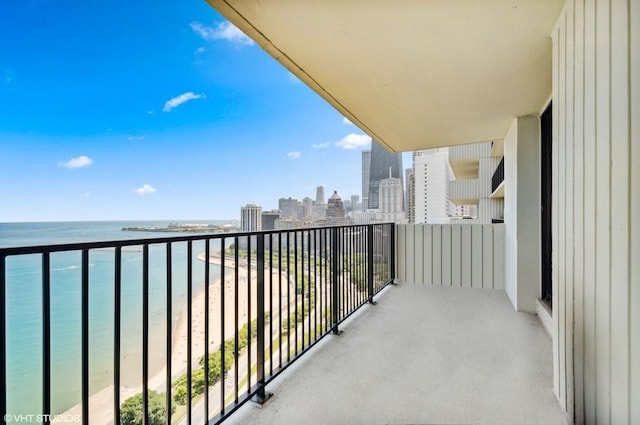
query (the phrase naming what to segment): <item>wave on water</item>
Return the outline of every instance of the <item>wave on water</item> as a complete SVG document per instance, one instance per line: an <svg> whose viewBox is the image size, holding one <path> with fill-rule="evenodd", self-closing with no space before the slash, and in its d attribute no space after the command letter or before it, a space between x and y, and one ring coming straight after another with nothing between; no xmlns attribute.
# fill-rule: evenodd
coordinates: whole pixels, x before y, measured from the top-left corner
<svg viewBox="0 0 640 425"><path fill-rule="evenodd" d="M52 272L71 271L70 270L82 269L80 268L83 266L79 265L72 265L70 266L64 267L51 269ZM92 267L96 264L94 263L89 263L89 267Z"/></svg>

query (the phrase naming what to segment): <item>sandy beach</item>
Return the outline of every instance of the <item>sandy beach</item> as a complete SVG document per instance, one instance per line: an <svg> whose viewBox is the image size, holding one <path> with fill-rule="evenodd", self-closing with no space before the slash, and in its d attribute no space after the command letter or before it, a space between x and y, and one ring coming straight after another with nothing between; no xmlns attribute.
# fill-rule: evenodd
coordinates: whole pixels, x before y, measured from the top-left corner
<svg viewBox="0 0 640 425"><path fill-rule="evenodd" d="M233 258L225 257L225 277L224 288L220 279L209 282L209 353L215 352L223 341L221 303L223 292L225 305L224 318L224 339L232 338L236 326L234 308L237 276L238 309L238 329L248 322L249 317L254 321L256 314L255 264L251 271L251 280L255 285L248 285L249 270L241 259L236 270ZM205 354L205 288L192 295L191 358L193 370L197 367L200 359ZM187 317L187 302L181 309L173 332L171 364L173 381L185 372L187 367L188 336ZM113 384L90 396L89 402L90 422L99 425L113 423ZM166 366L164 365L156 370L150 371L149 388L161 392L166 392ZM134 387L121 386L120 391L121 402L134 395L142 392L142 384ZM78 417L81 413L82 407L78 404L61 415L66 418ZM209 260L211 265L221 265L220 252L213 252ZM278 285L274 284L272 295L275 301L280 295ZM273 270L273 283L277 282L279 271ZM204 253L197 256L200 261L206 261ZM250 288L251 308L249 312L248 300ZM282 290L286 291L285 281ZM55 423L66 423L62 420ZM128 372L123 370L122 376Z"/></svg>

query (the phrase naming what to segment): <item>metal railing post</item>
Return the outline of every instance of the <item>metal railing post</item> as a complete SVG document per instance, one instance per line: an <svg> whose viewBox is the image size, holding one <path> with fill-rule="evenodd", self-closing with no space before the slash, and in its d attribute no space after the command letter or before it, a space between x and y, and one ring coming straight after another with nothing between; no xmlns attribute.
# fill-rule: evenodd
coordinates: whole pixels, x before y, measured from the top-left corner
<svg viewBox="0 0 640 425"><path fill-rule="evenodd" d="M339 289L338 285L339 279L339 254L338 227L331 228L331 296L332 328L332 333L336 335L342 334L338 327L339 320L339 316L338 312L339 308Z"/></svg>
<svg viewBox="0 0 640 425"><path fill-rule="evenodd" d="M2 417L2 424L8 423L5 416L7 413L6 397L7 391L6 368L6 293L5 289L6 285L6 258L3 254L0 258L0 414Z"/></svg>
<svg viewBox="0 0 640 425"><path fill-rule="evenodd" d="M51 303L50 299L51 295L50 286L51 282L50 275L50 252L44 252L42 259L42 280L43 328L43 405L43 414L47 415L51 415L51 347L51 330L50 326L51 320ZM50 424L50 417L46 416L43 422L46 425Z"/></svg>
<svg viewBox="0 0 640 425"><path fill-rule="evenodd" d="M390 243L389 241L390 248L390 276L391 284L395 285L396 273L396 250L395 248L396 240L395 236L396 224L390 224Z"/></svg>
<svg viewBox="0 0 640 425"><path fill-rule="evenodd" d="M265 402L273 395L265 390L265 300L265 296L264 292L265 288L265 253L264 234L257 234L256 261L257 301L257 345L256 349L257 353L257 391L252 401L261 404Z"/></svg>
<svg viewBox="0 0 640 425"><path fill-rule="evenodd" d="M374 289L374 225L370 223L367 227L367 277L368 299L367 301L371 304L375 305L375 302L373 301Z"/></svg>

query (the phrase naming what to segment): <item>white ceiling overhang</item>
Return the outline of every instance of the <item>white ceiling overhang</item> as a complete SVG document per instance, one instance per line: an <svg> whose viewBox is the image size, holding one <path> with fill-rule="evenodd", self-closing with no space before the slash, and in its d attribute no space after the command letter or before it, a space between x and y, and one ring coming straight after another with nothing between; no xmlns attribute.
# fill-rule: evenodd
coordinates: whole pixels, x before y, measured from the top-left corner
<svg viewBox="0 0 640 425"><path fill-rule="evenodd" d="M551 43L550 34L565 0L410 0L207 0L211 5L361 129L393 151L406 151L502 139L515 117L539 112L551 93Z"/></svg>

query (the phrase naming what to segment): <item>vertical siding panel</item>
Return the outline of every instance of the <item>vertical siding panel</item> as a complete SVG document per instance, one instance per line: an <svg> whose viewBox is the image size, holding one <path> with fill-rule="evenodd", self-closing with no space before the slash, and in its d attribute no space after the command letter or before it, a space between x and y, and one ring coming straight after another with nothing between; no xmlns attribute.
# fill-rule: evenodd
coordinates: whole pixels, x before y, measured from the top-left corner
<svg viewBox="0 0 640 425"><path fill-rule="evenodd" d="M555 101L552 111L552 176L553 182L552 201L552 313L553 330L552 335L552 352L554 385L553 386L555 395L560 399L560 383L559 332L560 326L558 310L559 282L559 233L559 186L558 182L559 170L559 131L560 89L559 85L560 68L562 64L560 60L560 46L562 42L562 33L561 28L562 14L553 33L552 48L552 96Z"/></svg>
<svg viewBox="0 0 640 425"><path fill-rule="evenodd" d="M574 70L573 74L574 100L574 217L573 225L574 245L574 345L574 393L575 419L576 423L584 423L584 321L584 182L584 28L584 0L576 0L574 12Z"/></svg>
<svg viewBox="0 0 640 425"><path fill-rule="evenodd" d="M442 285L442 225L432 225L432 254L433 262L432 267L433 285Z"/></svg>
<svg viewBox="0 0 640 425"><path fill-rule="evenodd" d="M423 276L422 281L427 284L434 284L433 277L433 240L432 225L425 224L422 228L423 232L423 238L424 254L423 254L425 262L423 270Z"/></svg>
<svg viewBox="0 0 640 425"><path fill-rule="evenodd" d="M482 225L483 238L482 239L482 273L483 271L482 284L482 288L492 289L494 286L493 266L494 262L493 256L494 252L493 250L494 246L493 239L493 225L489 224Z"/></svg>
<svg viewBox="0 0 640 425"><path fill-rule="evenodd" d="M611 31L610 16L611 0L599 0L596 4L597 9L596 58L596 89L597 103L596 130L597 156L600 166L597 170L597 204L596 209L597 221L596 228L597 235L596 270L597 298L598 302L596 315L596 381L597 396L596 407L596 419L598 423L611 423L611 348L610 344L611 330L611 308L610 301L611 279L611 235L610 231L611 219L611 169L610 165L611 135L611 102L610 93L611 81L610 66L611 44L610 35Z"/></svg>
<svg viewBox="0 0 640 425"><path fill-rule="evenodd" d="M596 138L598 166L596 170L596 297L597 301L596 314L596 422L601 425L610 423L610 339L610 234L609 230L610 222L610 108L610 68L609 64L610 50L610 4L608 0L596 0Z"/></svg>
<svg viewBox="0 0 640 425"><path fill-rule="evenodd" d="M461 236L461 225L452 225L451 230L452 246L451 244L452 256L452 286L461 286L462 279L461 276L462 255Z"/></svg>
<svg viewBox="0 0 640 425"><path fill-rule="evenodd" d="M610 349L611 355L611 422L617 424L629 424L629 338L629 313L628 309L629 289L629 200L630 183L629 154L629 100L628 27L628 3L624 1L611 1L611 8L611 121L611 201L610 206L611 218L611 277L610 281L611 309Z"/></svg>
<svg viewBox="0 0 640 425"><path fill-rule="evenodd" d="M424 253L424 249L423 226L425 225L419 224L415 224L414 227L414 233L415 255L416 262L415 260L414 278L412 282L417 283L425 283L423 276L423 271L424 263L426 259Z"/></svg>
<svg viewBox="0 0 640 425"><path fill-rule="evenodd" d="M631 268L630 284L631 292L629 300L630 318L631 327L630 332L630 354L631 362L630 380L631 384L630 391L631 405L630 420L632 424L640 423L640 396L640 261L636 261L640 256L640 118L640 83L637 78L640 73L640 1L630 1L631 9L629 13L630 21L630 44L629 48L630 58L630 115L631 119L630 126L630 144L631 148L630 161L631 206L630 210Z"/></svg>
<svg viewBox="0 0 640 425"><path fill-rule="evenodd" d="M596 154L595 131L596 113L595 104L596 100L595 91L595 4L593 0L587 0L585 4L584 17L584 65L584 159L584 259L584 352L584 423L595 423L596 388L595 365L595 313L596 309L595 282L596 245L595 240L596 214Z"/></svg>
<svg viewBox="0 0 640 425"><path fill-rule="evenodd" d="M494 225L493 229L494 255L494 263L493 267L494 273L494 289L504 290L505 288L504 278L505 270L505 254L504 227L503 223L498 225Z"/></svg>
<svg viewBox="0 0 640 425"><path fill-rule="evenodd" d="M461 231L462 239L461 254L462 262L461 260L462 268L462 286L471 287L471 270L472 266L471 255L471 225L462 225Z"/></svg>
<svg viewBox="0 0 640 425"><path fill-rule="evenodd" d="M451 225L443 225L442 228L442 284L447 286L451 286L451 274L452 254L451 250L452 246L451 235L452 237L451 229Z"/></svg>
<svg viewBox="0 0 640 425"><path fill-rule="evenodd" d="M415 264L418 259L419 262L419 259L415 257L415 232L417 224L412 224L407 226L406 238L407 242L407 259L406 282L415 282Z"/></svg>
<svg viewBox="0 0 640 425"><path fill-rule="evenodd" d="M564 295L565 323L565 346L564 350L566 370L566 407L569 417L573 417L574 409L574 325L574 272L575 242L574 237L575 213L574 204L575 182L574 153L574 71L574 56L575 52L574 43L574 22L575 0L568 3L567 14L566 45L566 74L565 85L566 100L565 104L566 110L564 122L565 128L565 208L565 263L565 291Z"/></svg>
<svg viewBox="0 0 640 425"><path fill-rule="evenodd" d="M471 225L472 229L472 235L471 239L472 243L472 253L471 257L472 273L472 287L477 288L482 288L482 224Z"/></svg>
<svg viewBox="0 0 640 425"><path fill-rule="evenodd" d="M408 225L398 225L397 228L396 238L397 244L397 254L396 259L397 275L398 281L402 282L406 282L407 255L406 242L406 233Z"/></svg>

